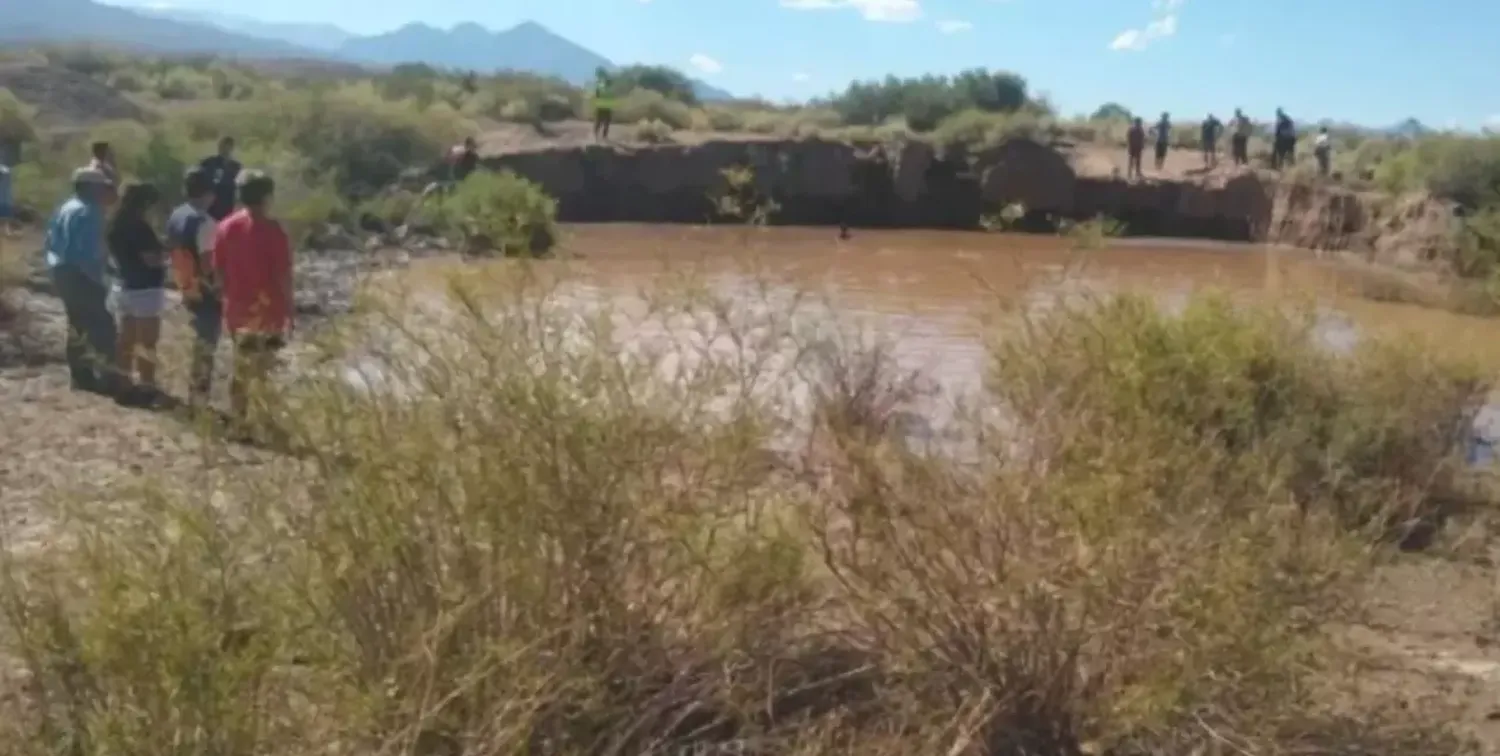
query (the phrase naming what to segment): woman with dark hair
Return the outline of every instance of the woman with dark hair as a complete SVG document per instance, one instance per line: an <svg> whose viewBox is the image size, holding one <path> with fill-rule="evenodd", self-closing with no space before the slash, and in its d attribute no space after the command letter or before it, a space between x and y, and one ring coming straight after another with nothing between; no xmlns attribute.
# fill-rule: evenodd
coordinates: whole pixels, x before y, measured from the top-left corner
<svg viewBox="0 0 1500 756"><path fill-rule="evenodd" d="M156 393L156 349L160 333L161 317L166 305L165 291L166 265L163 245L148 219L149 212L161 201L160 192L151 184L135 183L125 188L116 214L108 230L108 246L119 273L116 297L120 326L117 359L119 371L127 381L134 379L137 391L131 392L141 399L153 398Z"/></svg>

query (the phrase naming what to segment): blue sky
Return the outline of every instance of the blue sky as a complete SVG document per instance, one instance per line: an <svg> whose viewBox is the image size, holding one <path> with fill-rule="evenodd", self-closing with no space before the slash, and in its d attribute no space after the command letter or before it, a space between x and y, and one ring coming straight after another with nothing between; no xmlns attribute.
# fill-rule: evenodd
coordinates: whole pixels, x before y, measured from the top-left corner
<svg viewBox="0 0 1500 756"><path fill-rule="evenodd" d="M1500 3L1493 0L1106 0L260 0L252 4L222 0L168 0L177 6L253 15L265 21L329 22L359 33L378 33L416 20L443 27L470 20L496 29L531 19L618 62L644 61L679 66L739 94L801 99L841 87L851 79L950 71L979 66L1017 71L1067 113L1087 112L1112 99L1144 114L1168 110L1184 120L1240 106L1259 118L1281 106L1298 119L1334 118L1384 127L1412 115L1434 126L1476 127L1500 121ZM111 0L120 5L160 5L162 0Z"/></svg>

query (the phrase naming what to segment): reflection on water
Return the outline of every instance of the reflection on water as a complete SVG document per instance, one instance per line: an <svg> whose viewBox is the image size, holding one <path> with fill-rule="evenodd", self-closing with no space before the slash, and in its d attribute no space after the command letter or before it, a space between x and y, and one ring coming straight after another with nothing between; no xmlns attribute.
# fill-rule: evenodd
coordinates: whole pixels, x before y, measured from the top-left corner
<svg viewBox="0 0 1500 756"><path fill-rule="evenodd" d="M1167 306L1179 305L1191 291L1214 287L1244 297L1272 297L1314 306L1323 340L1333 349L1349 350L1364 331L1395 331L1426 339L1436 348L1468 355L1500 367L1500 321L1467 317L1441 311L1367 301L1351 294L1351 270L1307 252L1250 245L1133 239L1082 251L1060 237L940 231L861 231L845 242L827 229L596 225L568 227L562 248L570 260L538 266L570 277L566 295L580 303L607 304L627 313L644 311L640 292L669 278L699 279L718 291L771 309L809 290L824 299L800 305L811 320L832 310L842 319L883 335L901 367L921 372L936 381L942 398L919 412L934 423L912 423L924 436L947 415L943 407L979 386L986 356L983 341L988 317L1006 303L1040 307L1070 294L1104 290L1150 292ZM439 279L455 270L453 263L434 263L409 274L410 280ZM624 341L652 337L647 331L626 331ZM468 279L484 274L473 266L459 268Z"/></svg>

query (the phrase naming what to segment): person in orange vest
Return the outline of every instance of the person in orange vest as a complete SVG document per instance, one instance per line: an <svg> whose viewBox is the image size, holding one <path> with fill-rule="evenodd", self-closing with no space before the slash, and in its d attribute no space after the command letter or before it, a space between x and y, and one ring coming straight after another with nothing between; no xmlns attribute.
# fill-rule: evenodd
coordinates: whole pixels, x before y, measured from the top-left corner
<svg viewBox="0 0 1500 756"><path fill-rule="evenodd" d="M189 402L194 406L204 406L209 397L214 369L215 354L221 337L223 312L219 289L213 274L212 259L217 224L210 211L218 196L214 175L200 166L186 172L183 183L184 202L172 212L167 223L166 246L169 251L174 278L185 307L191 315L194 340L190 370Z"/></svg>

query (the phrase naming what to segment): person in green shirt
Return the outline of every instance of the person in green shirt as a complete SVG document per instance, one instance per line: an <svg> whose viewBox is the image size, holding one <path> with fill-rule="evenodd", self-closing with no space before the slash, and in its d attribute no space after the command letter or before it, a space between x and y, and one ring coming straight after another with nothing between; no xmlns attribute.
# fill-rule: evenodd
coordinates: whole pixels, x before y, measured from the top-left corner
<svg viewBox="0 0 1500 756"><path fill-rule="evenodd" d="M594 135L597 140L608 140L614 106L613 85L608 72L601 68L596 71L596 82L594 96L594 108L595 114Z"/></svg>

